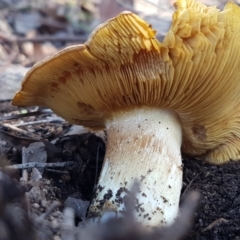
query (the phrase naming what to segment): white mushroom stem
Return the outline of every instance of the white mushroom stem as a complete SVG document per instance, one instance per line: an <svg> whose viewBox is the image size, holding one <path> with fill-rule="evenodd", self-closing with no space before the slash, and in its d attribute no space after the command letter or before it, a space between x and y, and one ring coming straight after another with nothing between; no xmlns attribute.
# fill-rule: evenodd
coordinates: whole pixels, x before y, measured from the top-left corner
<svg viewBox="0 0 240 240"><path fill-rule="evenodd" d="M119 216L125 209L123 198L131 188L134 180L140 180L140 189L136 197L136 203L134 215L137 221L148 227L170 224L177 217L182 180L182 163L180 150L182 138L181 126L176 114L168 110L160 110L156 108L141 107L143 108L130 110L115 114L113 118L108 120L106 126L108 136L106 154L95 197L90 208L90 216L100 216L106 211L115 211Z"/></svg>

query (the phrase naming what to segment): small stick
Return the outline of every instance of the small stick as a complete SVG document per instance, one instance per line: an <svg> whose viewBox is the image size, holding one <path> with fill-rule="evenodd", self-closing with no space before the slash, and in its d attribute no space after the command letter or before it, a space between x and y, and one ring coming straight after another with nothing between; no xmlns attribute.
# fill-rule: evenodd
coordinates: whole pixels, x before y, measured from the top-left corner
<svg viewBox="0 0 240 240"><path fill-rule="evenodd" d="M200 172L195 176L193 177L191 181L190 181L188 185L182 194L180 200L182 200L185 195L192 184L193 182L202 172Z"/></svg>
<svg viewBox="0 0 240 240"><path fill-rule="evenodd" d="M40 110L39 110L31 112L24 113L18 114L13 115L0 118L0 121L10 120L15 119L17 119L25 117L33 116L44 115L48 115L54 113L49 109L42 109Z"/></svg>
<svg viewBox="0 0 240 240"><path fill-rule="evenodd" d="M26 147L23 147L22 150L22 165L28 164L28 152ZM22 179L25 183L26 182L28 181L28 171L27 169L23 169L22 174Z"/></svg>
<svg viewBox="0 0 240 240"><path fill-rule="evenodd" d="M41 142L41 138L39 136L32 133L28 131L22 129L10 124L6 123L0 123L0 126L8 128L12 130L20 133L25 135L26 136L34 138L36 140L40 140Z"/></svg>
<svg viewBox="0 0 240 240"><path fill-rule="evenodd" d="M220 218L216 220L211 223L200 232L203 232L208 231L215 227L217 225L224 223L228 223L228 220L227 220L223 218Z"/></svg>
<svg viewBox="0 0 240 240"><path fill-rule="evenodd" d="M61 174L69 174L69 171L63 171L65 170L60 171L62 170L50 169L46 169L47 172L51 172Z"/></svg>
<svg viewBox="0 0 240 240"><path fill-rule="evenodd" d="M30 163L18 164L7 166L4 168L13 169L21 169L38 168L44 168L48 167L49 168L60 167L64 167L68 166L77 165L77 163L73 161L67 161L69 162L64 162L48 163L31 162Z"/></svg>
<svg viewBox="0 0 240 240"><path fill-rule="evenodd" d="M6 35L2 32L0 32L0 38L3 38L1 39L0 40L0 44L5 43L22 43L27 42L38 43L50 41L55 42L60 42L58 41L67 42L84 42L86 41L88 37L87 35L77 36L53 36L49 35L32 37L33 38L25 37L18 37L12 36L10 37Z"/></svg>
<svg viewBox="0 0 240 240"><path fill-rule="evenodd" d="M29 192L26 192L24 196L23 203L23 205L28 215L29 218L31 216L30 205L30 201Z"/></svg>
<svg viewBox="0 0 240 240"><path fill-rule="evenodd" d="M13 126L17 127L21 127L30 125L34 125L46 123L57 122L64 122L66 121L60 118L53 118L55 119L44 120L34 121L26 122L18 124L14 124Z"/></svg>

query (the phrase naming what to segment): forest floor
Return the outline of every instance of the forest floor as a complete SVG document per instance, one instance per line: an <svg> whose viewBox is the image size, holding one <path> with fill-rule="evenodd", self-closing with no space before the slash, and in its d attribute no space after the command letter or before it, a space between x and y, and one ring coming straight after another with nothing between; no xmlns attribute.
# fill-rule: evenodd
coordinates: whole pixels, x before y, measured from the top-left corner
<svg viewBox="0 0 240 240"><path fill-rule="evenodd" d="M142 15L157 28L159 40L163 38L171 23L172 6L167 1L159 9L154 5L149 6L149 12L156 12L152 15L140 12L142 5L130 5L131 1L123 1L125 5L110 6L115 11L105 11L110 1L85 1L88 3L75 5L61 1L52 1L45 2L18 0L0 1L0 153L0 217L0 240L7 239L52 239L56 240L77 239L91 240L102 239L138 239L147 240L158 239L213 240L240 239L240 163L233 162L220 166L215 166L187 157L183 158L183 182L181 208L183 213L176 224L165 229L158 229L155 236L142 232L139 226L132 222L127 217L121 222L115 219L100 227L85 226L87 221L86 213L94 191L104 157L107 138L104 131L96 133L90 132L83 127L72 125L48 110L34 107L30 108L19 108L12 106L10 101L14 94L20 87L22 77L33 64L67 46L85 41L90 31L101 22L125 9L133 10ZM210 1L222 8L224 1ZM196 193L191 191L197 191L201 197L196 201ZM178 234L176 231L180 226L183 232ZM115 230L109 231L109 227Z"/></svg>

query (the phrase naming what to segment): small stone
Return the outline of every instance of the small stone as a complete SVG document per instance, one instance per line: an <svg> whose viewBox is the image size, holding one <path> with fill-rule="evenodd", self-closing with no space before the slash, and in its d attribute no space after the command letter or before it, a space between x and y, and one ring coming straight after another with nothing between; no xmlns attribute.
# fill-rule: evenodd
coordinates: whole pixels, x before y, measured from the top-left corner
<svg viewBox="0 0 240 240"><path fill-rule="evenodd" d="M48 206L48 201L44 200L41 200L41 206L45 208L49 207Z"/></svg>
<svg viewBox="0 0 240 240"><path fill-rule="evenodd" d="M37 203L33 203L32 206L33 208L38 209L40 208L40 205Z"/></svg>
<svg viewBox="0 0 240 240"><path fill-rule="evenodd" d="M58 210L52 213L52 215L53 217L58 218L62 218L62 212Z"/></svg>
<svg viewBox="0 0 240 240"><path fill-rule="evenodd" d="M60 236L56 235L54 235L53 238L53 240L62 240L62 238Z"/></svg>
<svg viewBox="0 0 240 240"><path fill-rule="evenodd" d="M55 219L54 219L50 222L52 222L52 226L55 230L56 229L60 227L60 225L59 221L58 221Z"/></svg>

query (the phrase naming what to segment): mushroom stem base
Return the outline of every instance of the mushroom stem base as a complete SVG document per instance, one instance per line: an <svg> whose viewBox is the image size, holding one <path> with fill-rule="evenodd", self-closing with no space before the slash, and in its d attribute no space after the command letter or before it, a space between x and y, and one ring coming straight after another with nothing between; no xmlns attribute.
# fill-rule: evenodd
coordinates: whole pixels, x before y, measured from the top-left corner
<svg viewBox="0 0 240 240"><path fill-rule="evenodd" d="M148 227L152 227L172 223L177 216L182 182L182 163L180 150L182 138L181 126L176 115L172 112L168 110L160 110L156 108L151 108L143 107L141 108L118 113L112 118L107 121L106 128L108 137L106 155L95 195L89 211L89 217L100 217L105 211L113 211L120 216L125 210L124 199L136 179L140 182L140 188L137 194L134 215L137 221Z"/></svg>

